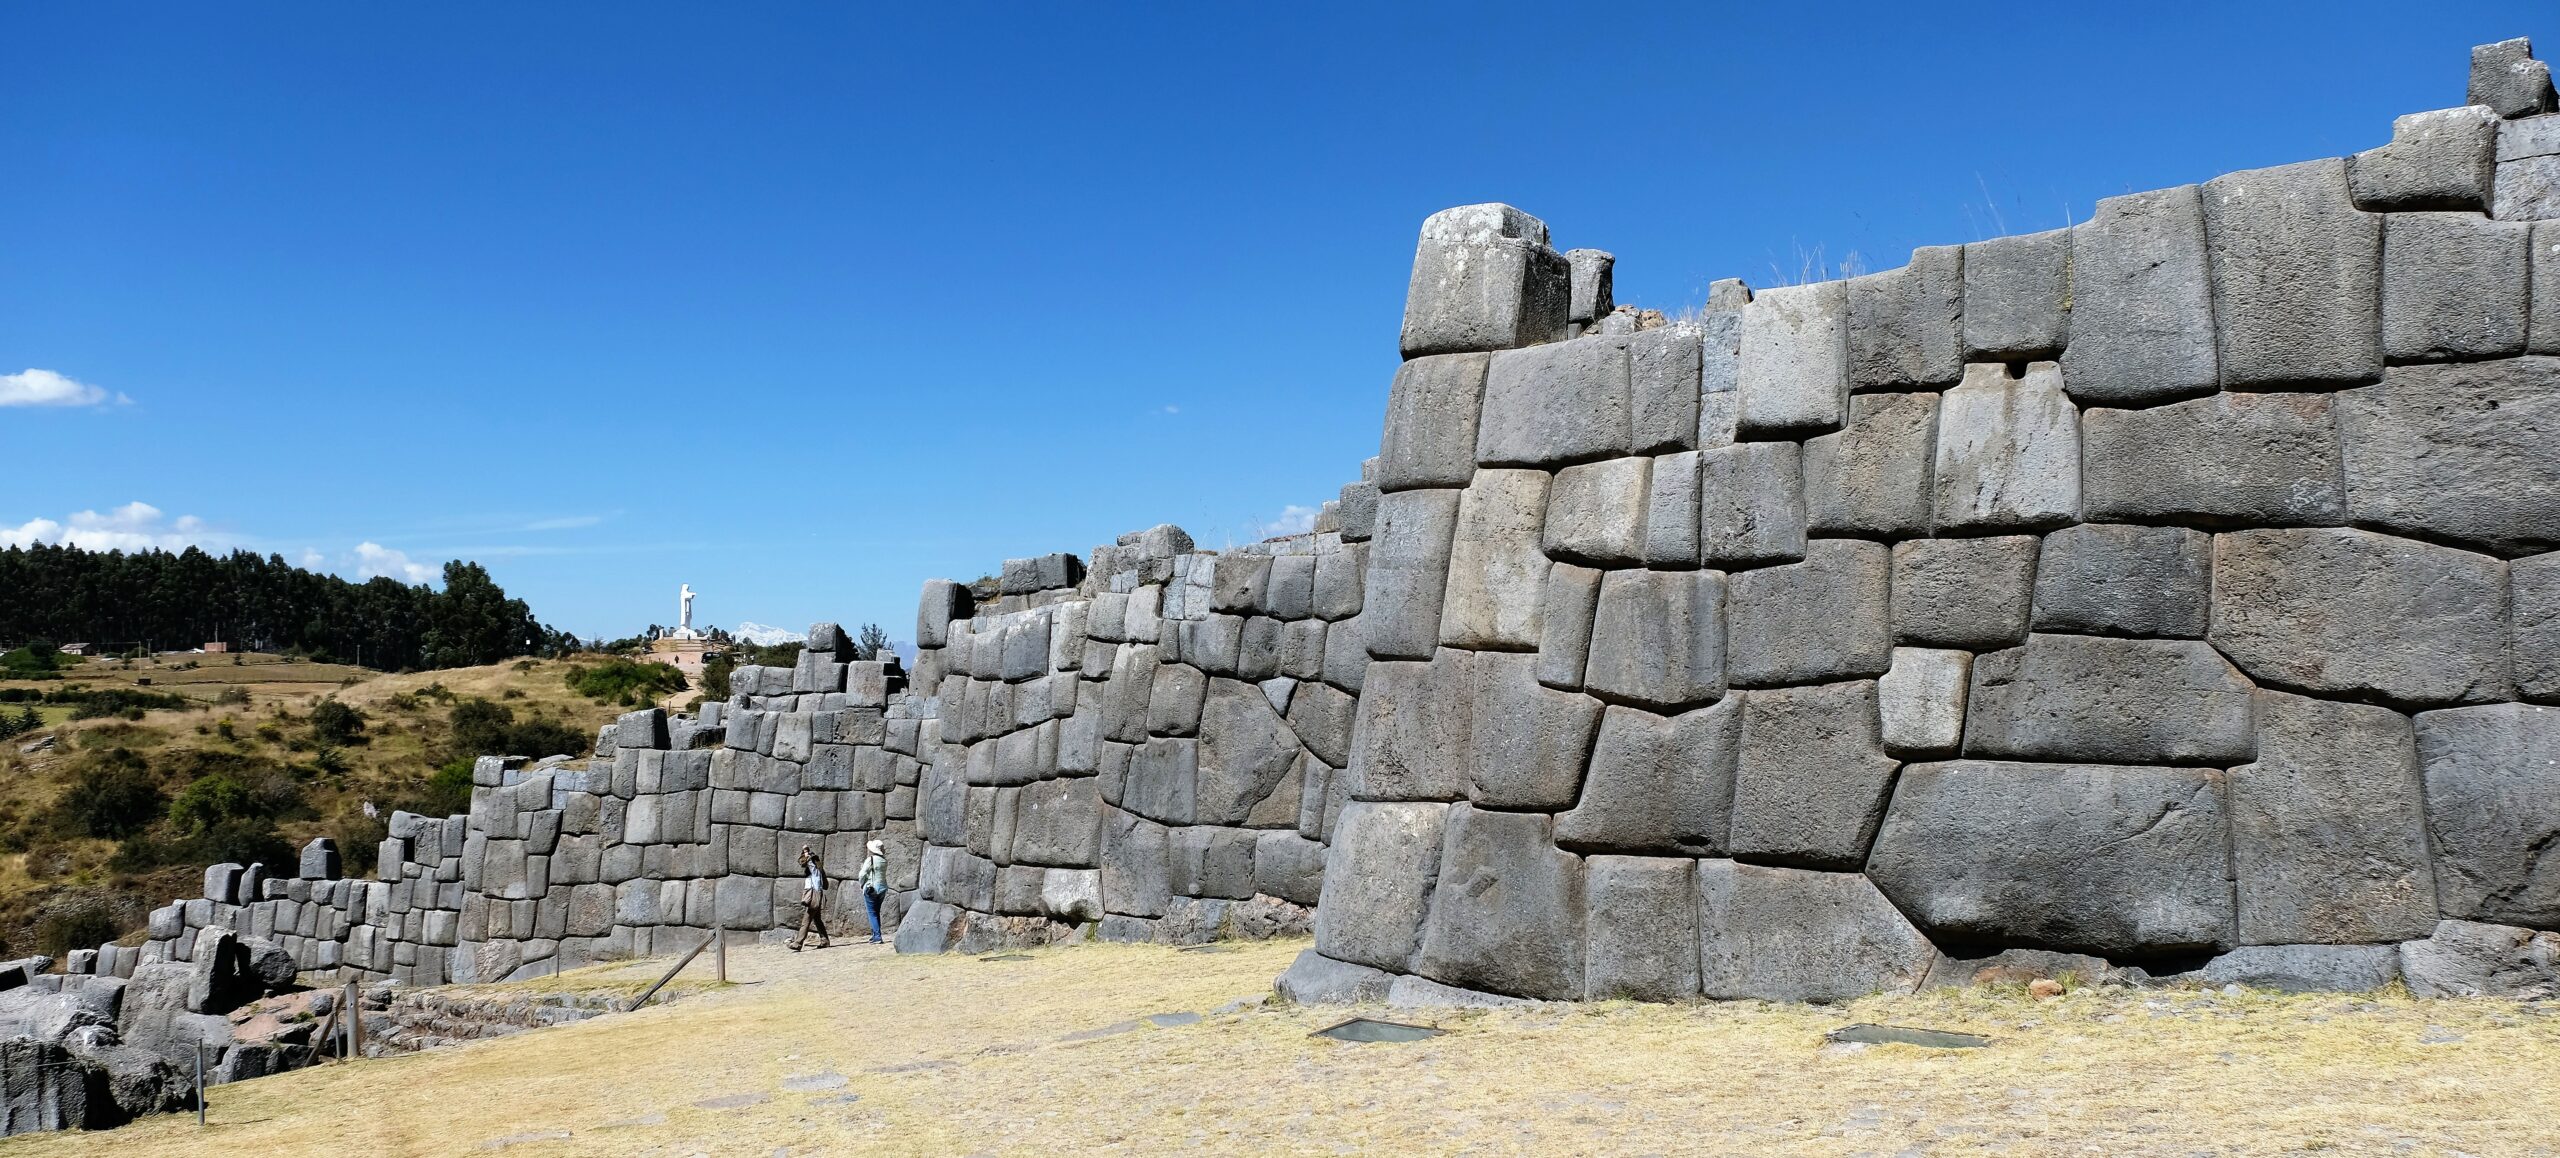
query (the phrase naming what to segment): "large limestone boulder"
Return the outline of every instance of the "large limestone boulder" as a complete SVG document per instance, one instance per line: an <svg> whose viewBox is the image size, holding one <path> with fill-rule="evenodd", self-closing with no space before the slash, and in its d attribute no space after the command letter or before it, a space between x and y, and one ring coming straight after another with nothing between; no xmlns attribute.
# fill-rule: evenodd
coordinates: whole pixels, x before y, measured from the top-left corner
<svg viewBox="0 0 2560 1158"><path fill-rule="evenodd" d="M2226 948L2234 939L2221 772L2205 768L2009 763L1967 760L1905 767L1864 871L1896 905L1941 944L1998 945L2089 952L2118 960Z"/></svg>
<svg viewBox="0 0 2560 1158"><path fill-rule="evenodd" d="M1583 996L1592 1000L1625 999L1656 1001L1680 1001L1699 994L1700 951L1694 862L1682 858L1638 856L1592 856L1585 861L1583 925L1587 939Z"/></svg>
<svg viewBox="0 0 2560 1158"><path fill-rule="evenodd" d="M2356 529L2246 530L2216 536L2210 641L2256 680L2342 698L2377 698L2404 704L2444 704L2505 699L2512 695L2508 643L2506 564L2488 556Z"/></svg>
<svg viewBox="0 0 2560 1158"><path fill-rule="evenodd" d="M1583 989L1582 859L1554 847L1551 817L1533 813L1487 811L1463 803L1450 807L1439 875L1413 971L1443 983L1518 997L1561 1000L1581 997Z"/></svg>
<svg viewBox="0 0 2560 1158"><path fill-rule="evenodd" d="M2542 999L2560 997L2560 934L2513 926L2450 919L2439 922L2430 938L2404 942L2399 946L2401 974L2413 994L2426 998L2491 996Z"/></svg>
<svg viewBox="0 0 2560 1158"><path fill-rule="evenodd" d="M2436 920L2437 880L2428 856L2415 735L2409 718L2387 708L2330 702L2263 690L2257 694L2258 760L2232 769L2228 779L2239 940L2245 945L2372 944L2423 936Z"/></svg>
<svg viewBox="0 0 2560 1158"><path fill-rule="evenodd" d="M2136 764L2169 763L2227 766L2252 758L2251 683L2205 643L2195 641L2118 639L2040 633L2029 637L2023 647L1977 656L1972 666L1965 753L1975 757Z"/></svg>
<svg viewBox="0 0 2560 1158"><path fill-rule="evenodd" d="M1404 356L1505 349L1549 341L1564 331L1570 306L1571 274L1568 262L1549 245L1545 223L1509 205L1490 203L1452 208L1430 216L1422 227L1408 290L1401 343Z"/></svg>
<svg viewBox="0 0 2560 1158"><path fill-rule="evenodd" d="M1864 861L1898 763L1882 746L1876 681L1859 680L1837 684L1744 692L1740 753L1733 776L1732 824L1726 846L1734 857L1800 867L1853 871Z"/></svg>
<svg viewBox="0 0 2560 1158"><path fill-rule="evenodd" d="M1697 863L1702 992L1709 998L1828 1002L1849 1000L1881 991L1908 992L1920 986L1937 954L1932 945L1865 876L1739 864L1722 859Z"/></svg>
<svg viewBox="0 0 2560 1158"><path fill-rule="evenodd" d="M2433 839L2438 900L2445 916L2548 928L2560 926L2560 862L2548 854L2560 841L2560 708L2520 704L2498 704L2422 713L2416 717L2417 751L2424 770L2426 806Z"/></svg>
<svg viewBox="0 0 2560 1158"><path fill-rule="evenodd" d="M2397 366L2378 384L2338 395L2338 422L2350 510L2358 523L2434 540L2452 542L2509 557L2560 548L2560 357L2525 357L2478 363Z"/></svg>
<svg viewBox="0 0 2560 1158"><path fill-rule="evenodd" d="M1441 852L1450 806L1433 803L1375 803L1354 801L1344 807L1335 832L1316 918L1316 947L1326 958L1398 972L1409 969L1441 872Z"/></svg>
<svg viewBox="0 0 2560 1158"><path fill-rule="evenodd" d="M1736 695L1708 707L1667 718L1634 708L1610 706L1602 719L1579 800L1557 816L1555 835L1560 844L1579 850L1672 856L1723 855L1729 825L1743 700Z"/></svg>

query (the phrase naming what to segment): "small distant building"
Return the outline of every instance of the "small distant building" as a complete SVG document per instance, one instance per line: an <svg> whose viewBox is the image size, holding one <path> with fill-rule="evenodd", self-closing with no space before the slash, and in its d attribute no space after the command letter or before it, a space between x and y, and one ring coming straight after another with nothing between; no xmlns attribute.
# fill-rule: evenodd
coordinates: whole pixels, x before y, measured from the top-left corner
<svg viewBox="0 0 2560 1158"><path fill-rule="evenodd" d="M674 666L691 681L699 681L707 659L722 653L722 647L703 637L684 638L663 636L649 643L648 659Z"/></svg>
<svg viewBox="0 0 2560 1158"><path fill-rule="evenodd" d="M226 641L212 641L204 644L201 650L206 654L228 654L228 646Z"/></svg>
<svg viewBox="0 0 2560 1158"><path fill-rule="evenodd" d="M58 645L57 651L61 654L84 657L90 655L91 644L83 642Z"/></svg>

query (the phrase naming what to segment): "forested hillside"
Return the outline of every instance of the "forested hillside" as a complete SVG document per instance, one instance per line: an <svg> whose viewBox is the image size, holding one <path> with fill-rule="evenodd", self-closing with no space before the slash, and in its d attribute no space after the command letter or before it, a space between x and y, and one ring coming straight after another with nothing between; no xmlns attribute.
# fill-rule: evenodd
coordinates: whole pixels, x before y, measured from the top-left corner
<svg viewBox="0 0 2560 1158"><path fill-rule="evenodd" d="M236 651L294 653L384 670L409 670L481 665L516 656L557 652L568 639L538 622L522 600L510 599L479 564L456 561L445 565L443 590L378 577L361 583L293 567L280 556L238 552L218 557L191 547L182 552L96 552L41 544L0 550L0 647L37 640L180 649L220 640Z"/></svg>

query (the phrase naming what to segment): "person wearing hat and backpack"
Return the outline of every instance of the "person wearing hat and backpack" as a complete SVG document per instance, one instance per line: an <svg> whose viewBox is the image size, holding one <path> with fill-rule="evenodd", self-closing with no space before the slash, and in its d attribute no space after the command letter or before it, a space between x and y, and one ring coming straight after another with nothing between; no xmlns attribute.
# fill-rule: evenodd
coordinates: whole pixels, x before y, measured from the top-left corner
<svg viewBox="0 0 2560 1158"><path fill-rule="evenodd" d="M794 952L801 951L814 925L818 939L817 948L827 948L832 944L822 916L826 877L823 862L811 845L804 844L798 855L798 861L805 874L803 897L803 914L799 934L787 947Z"/></svg>
<svg viewBox="0 0 2560 1158"><path fill-rule="evenodd" d="M863 892L871 930L870 944L882 943L881 905L885 894L885 877L886 863L882 842L874 840L867 843L867 856L858 869L857 877Z"/></svg>

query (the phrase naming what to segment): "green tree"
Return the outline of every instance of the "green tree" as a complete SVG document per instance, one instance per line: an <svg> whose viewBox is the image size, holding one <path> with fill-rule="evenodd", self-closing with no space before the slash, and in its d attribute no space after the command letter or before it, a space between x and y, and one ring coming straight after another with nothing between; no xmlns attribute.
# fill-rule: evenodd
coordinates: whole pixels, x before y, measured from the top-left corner
<svg viewBox="0 0 2560 1158"><path fill-rule="evenodd" d="M93 837L122 838L143 830L162 813L165 799L144 758L121 746L89 758L76 773L59 807L77 830Z"/></svg>
<svg viewBox="0 0 2560 1158"><path fill-rule="evenodd" d="M327 697L314 706L310 718L310 726L314 739L324 745L345 746L364 742L366 717L359 709Z"/></svg>
<svg viewBox="0 0 2560 1158"><path fill-rule="evenodd" d="M858 633L856 645L857 658L864 660L874 660L882 658L888 651L890 642L886 632L877 623L865 623Z"/></svg>

